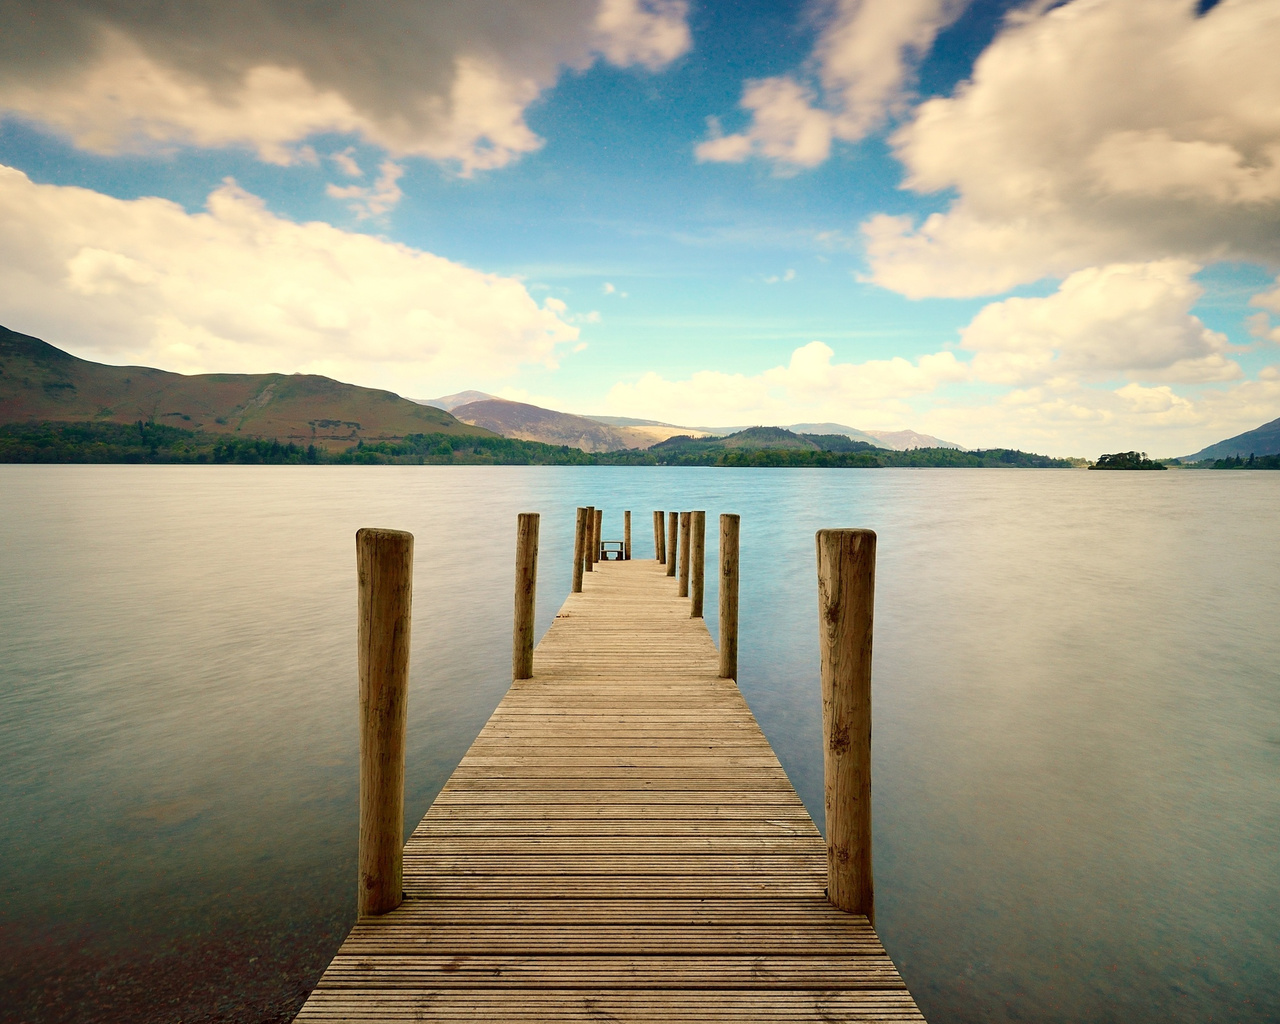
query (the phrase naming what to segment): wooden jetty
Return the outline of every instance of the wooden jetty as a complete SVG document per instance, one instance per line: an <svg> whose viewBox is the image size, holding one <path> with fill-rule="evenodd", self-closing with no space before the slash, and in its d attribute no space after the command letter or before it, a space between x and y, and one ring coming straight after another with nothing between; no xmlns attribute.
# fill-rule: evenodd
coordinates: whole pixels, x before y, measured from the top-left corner
<svg viewBox="0 0 1280 1024"><path fill-rule="evenodd" d="M513 684L403 849L402 902L386 913L364 912L296 1019L301 1022L454 1021L800 1022L924 1020L865 915L837 909L828 898L830 851L795 792L732 678L729 667L670 573L672 551L655 517L655 560L598 561L581 573L600 536L593 515L579 510L574 588L534 653L529 677L522 679L521 620L521 587L537 554L537 523L521 519ZM731 632L736 632L736 542L732 568ZM362 893L377 890L362 850ZM866 853L865 906L870 909L869 848ZM533 589L529 582L526 617L531 620Z"/></svg>

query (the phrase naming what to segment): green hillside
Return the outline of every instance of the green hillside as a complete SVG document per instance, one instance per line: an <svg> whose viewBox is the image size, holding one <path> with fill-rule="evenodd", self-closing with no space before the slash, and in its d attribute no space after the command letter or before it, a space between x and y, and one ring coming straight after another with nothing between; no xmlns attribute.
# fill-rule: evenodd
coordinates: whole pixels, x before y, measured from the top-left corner
<svg viewBox="0 0 1280 1024"><path fill-rule="evenodd" d="M208 434L231 434L338 451L362 440L384 440L431 433L494 437L491 432L463 423L444 410L411 402L390 392L349 385L319 375L245 374L179 374L147 367L107 365L80 359L39 339L0 327L0 425L37 423L152 424Z"/></svg>

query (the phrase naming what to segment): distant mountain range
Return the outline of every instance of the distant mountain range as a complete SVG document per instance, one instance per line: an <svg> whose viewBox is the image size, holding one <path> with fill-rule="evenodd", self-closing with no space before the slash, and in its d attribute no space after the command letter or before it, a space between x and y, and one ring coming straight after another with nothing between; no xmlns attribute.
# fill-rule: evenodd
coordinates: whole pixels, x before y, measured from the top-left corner
<svg viewBox="0 0 1280 1024"><path fill-rule="evenodd" d="M140 421L207 433L315 444L330 451L344 450L357 443L400 439L416 434L450 434L479 437L499 436L574 448L593 453L651 448L672 438L703 439L740 434L723 448L765 444L781 449L852 453L837 437L898 452L919 448L966 450L960 445L913 431L864 431L837 423L803 423L784 428L740 428L686 427L653 420L604 416L575 416L470 390L434 399L410 401L390 392L351 385L313 374L180 374L147 367L106 365L79 358L39 339L0 327L0 425L46 422L131 424ZM1280 454L1280 418L1184 457L1184 462Z"/></svg>
<svg viewBox="0 0 1280 1024"><path fill-rule="evenodd" d="M1251 455L1259 456L1280 454L1280 417L1249 431L1211 445L1192 455L1183 457L1182 462L1223 459L1233 457L1247 458Z"/></svg>
<svg viewBox="0 0 1280 1024"><path fill-rule="evenodd" d="M589 452L599 452L646 448L672 437L725 437L753 429L745 426L721 427L688 427L653 420L599 415L580 416L502 399L477 391L465 391L456 394L415 401L451 412L462 421L511 437L551 444L568 444ZM900 451L915 448L946 448L964 450L961 445L914 431L864 431L837 423L802 423L781 428L794 434L841 435L877 447Z"/></svg>
<svg viewBox="0 0 1280 1024"><path fill-rule="evenodd" d="M605 452L649 447L657 439L640 428L611 426L592 419L545 409L537 406L497 399L487 399L456 406L452 413L461 421L508 437L557 445L567 445L588 452Z"/></svg>
<svg viewBox="0 0 1280 1024"><path fill-rule="evenodd" d="M441 433L492 436L485 430L462 422L444 410L420 405L389 392L350 385L317 375L247 374L184 375L146 367L107 365L81 359L38 339L0 327L0 424L36 422L154 423L210 433L270 438L344 449L359 441L401 438L411 434Z"/></svg>

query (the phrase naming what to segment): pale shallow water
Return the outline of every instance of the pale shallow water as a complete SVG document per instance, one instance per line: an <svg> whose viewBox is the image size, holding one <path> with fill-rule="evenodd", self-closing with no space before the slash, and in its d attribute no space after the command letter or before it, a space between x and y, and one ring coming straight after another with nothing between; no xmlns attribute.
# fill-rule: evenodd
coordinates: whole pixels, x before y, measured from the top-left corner
<svg viewBox="0 0 1280 1024"><path fill-rule="evenodd" d="M409 529L417 536L407 818L416 823L508 685L515 513L542 512L539 634L567 594L574 506L591 502L606 509L606 536L620 535L622 508L633 509L636 555L652 554L652 508L706 508L709 564L715 565L716 513L743 515L741 687L807 805L821 817L813 530L862 525L879 531L874 710L875 860L879 931L930 1021L1272 1021L1280 1019L1280 578L1280 474L1185 472L1141 474L1019 470L830 471L625 468L337 467L0 467L0 1019L30 1021L287 1021L349 927L353 914L356 795L354 530L369 524Z"/></svg>

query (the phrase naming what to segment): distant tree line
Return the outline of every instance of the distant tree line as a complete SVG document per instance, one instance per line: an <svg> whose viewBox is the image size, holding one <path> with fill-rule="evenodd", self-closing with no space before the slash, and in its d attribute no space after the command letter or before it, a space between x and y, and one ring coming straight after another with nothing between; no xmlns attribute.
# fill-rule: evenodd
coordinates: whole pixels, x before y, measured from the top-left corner
<svg viewBox="0 0 1280 1024"><path fill-rule="evenodd" d="M1214 460L1208 468L1217 469L1243 469L1276 470L1280 469L1280 454L1257 456L1251 453L1247 460L1239 456L1230 456L1223 459Z"/></svg>
<svg viewBox="0 0 1280 1024"><path fill-rule="evenodd" d="M680 443L641 450L589 453L573 447L507 438L430 433L410 435L398 440L361 441L336 453L317 445L208 433L138 420L135 424L51 422L0 426L0 463L315 464L362 465L395 464L438 465L645 465L762 468L861 468L946 466L1068 468L1073 462L1004 448L969 452L947 448L922 448L903 452L886 450L843 438L835 450L789 447L772 448L726 447L712 439L679 439Z"/></svg>
<svg viewBox="0 0 1280 1024"><path fill-rule="evenodd" d="M140 420L132 424L47 422L35 424L12 424L0 426L0 463L53 463L302 464L326 461L322 450L314 445L302 446L273 439L240 438L194 431Z"/></svg>

